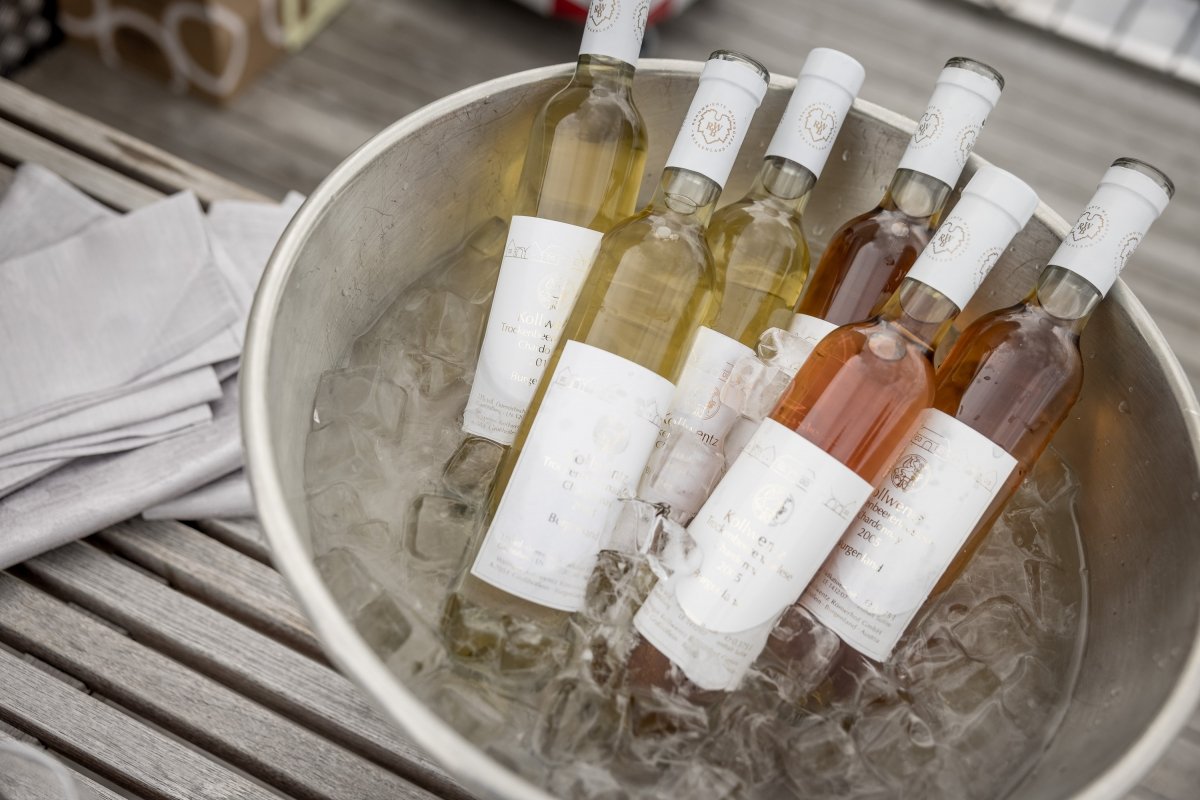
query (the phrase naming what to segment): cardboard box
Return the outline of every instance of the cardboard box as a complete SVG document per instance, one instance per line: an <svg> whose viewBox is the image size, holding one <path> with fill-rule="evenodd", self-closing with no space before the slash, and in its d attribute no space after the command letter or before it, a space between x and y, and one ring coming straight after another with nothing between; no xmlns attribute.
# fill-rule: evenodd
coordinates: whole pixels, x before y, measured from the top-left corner
<svg viewBox="0 0 1200 800"><path fill-rule="evenodd" d="M188 91L218 102L227 101L268 65L287 53L301 48L345 4L346 0L59 0L59 24L67 35L96 49L105 63L115 67L132 66L159 76L178 92Z"/></svg>

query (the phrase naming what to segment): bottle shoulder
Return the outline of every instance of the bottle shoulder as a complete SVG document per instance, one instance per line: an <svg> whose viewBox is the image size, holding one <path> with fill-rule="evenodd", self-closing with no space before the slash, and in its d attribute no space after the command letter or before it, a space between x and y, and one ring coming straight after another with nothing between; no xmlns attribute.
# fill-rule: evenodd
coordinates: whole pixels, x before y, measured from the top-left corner
<svg viewBox="0 0 1200 800"><path fill-rule="evenodd" d="M627 128L636 139L644 142L647 137L647 125L630 92L583 85L572 83L563 88L547 100L539 111L534 125L545 130L556 130L562 127L583 127L601 129L610 129L617 126Z"/></svg>

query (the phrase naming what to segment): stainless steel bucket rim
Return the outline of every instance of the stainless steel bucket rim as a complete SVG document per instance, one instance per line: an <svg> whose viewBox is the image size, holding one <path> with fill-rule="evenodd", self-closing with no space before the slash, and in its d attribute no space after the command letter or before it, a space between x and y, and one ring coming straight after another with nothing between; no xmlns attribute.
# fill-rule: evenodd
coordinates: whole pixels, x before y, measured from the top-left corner
<svg viewBox="0 0 1200 800"><path fill-rule="evenodd" d="M335 168L303 204L283 234L266 267L249 316L242 366L240 410L247 472L274 561L313 626L331 660L364 691L371 702L410 735L427 752L467 786L485 796L553 800L546 792L494 761L432 712L393 675L346 620L301 543L300 530L289 508L268 434L267 389L271 326L297 255L320 213L360 171L399 140L467 103L525 84L569 75L575 64L559 64L516 73L467 88L408 114L368 141ZM1113 800L1131 790L1165 752L1188 721L1200 699L1200 633L1192 636L1191 650L1174 687L1148 727L1127 751L1074 796L1079 800ZM1180 364L1145 308L1120 280L1109 299L1128 308L1138 330L1161 360L1174 400L1184 414L1195 456L1200 466L1200 407ZM668 59L642 59L638 71L699 74L703 62ZM908 132L916 128L913 120L859 98L853 107ZM1035 214L1061 238L1069 229L1067 223L1043 202ZM795 79L773 75L771 85L790 91ZM976 167L988 163L974 154L971 158Z"/></svg>

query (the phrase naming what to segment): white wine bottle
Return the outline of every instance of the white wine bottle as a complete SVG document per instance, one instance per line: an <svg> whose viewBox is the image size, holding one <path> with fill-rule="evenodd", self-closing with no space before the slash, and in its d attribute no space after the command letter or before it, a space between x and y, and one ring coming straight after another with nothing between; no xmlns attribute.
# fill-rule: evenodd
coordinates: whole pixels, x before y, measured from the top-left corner
<svg viewBox="0 0 1200 800"><path fill-rule="evenodd" d="M860 62L834 49L816 48L807 57L788 105L768 147L759 176L747 195L715 212L706 237L714 256L718 276L724 276L724 289L714 317L696 332L657 446L639 487L638 497L652 503L666 503L674 520L685 524L694 516L725 466L724 439L737 418L737 411L721 402L722 391L736 361L753 355L752 345L769 325L786 325L809 271L809 248L803 229L801 215L865 75Z"/></svg>
<svg viewBox="0 0 1200 800"><path fill-rule="evenodd" d="M533 122L503 259L463 423L465 433L510 445L534 394L604 232L633 213L645 165L648 134L632 95L633 77L646 21L645 4L595 1L590 6L576 70L570 82L543 105Z"/></svg>
<svg viewBox="0 0 1200 800"><path fill-rule="evenodd" d="M477 661L497 656L501 670L530 670L546 663L548 646L562 635L568 615L582 607L586 586L620 498L632 496L656 440L692 333L710 314L720 287L704 232L754 114L766 91L769 73L755 61L733 52L718 51L710 57L654 198L648 206L607 234L549 367L550 372L500 469L484 538L447 605L442 625L451 653L461 660Z"/></svg>

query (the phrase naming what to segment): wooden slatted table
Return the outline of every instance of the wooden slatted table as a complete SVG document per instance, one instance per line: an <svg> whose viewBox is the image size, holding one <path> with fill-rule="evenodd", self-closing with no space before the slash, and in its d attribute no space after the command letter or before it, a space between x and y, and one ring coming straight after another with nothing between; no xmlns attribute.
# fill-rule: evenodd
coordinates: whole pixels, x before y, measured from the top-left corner
<svg viewBox="0 0 1200 800"><path fill-rule="evenodd" d="M261 529L255 521L150 522L133 519L0 573L0 736L38 743L66 762L99 800L254 800L285 797L319 800L468 800L472 795L375 712L358 689L332 669L271 561ZM13 166L38 160L112 208L129 210L186 187L203 200L259 195L0 79L0 184L8 184ZM1197 715L1161 764L1132 795L1140 800L1191 800L1200 795L1200 719Z"/></svg>

